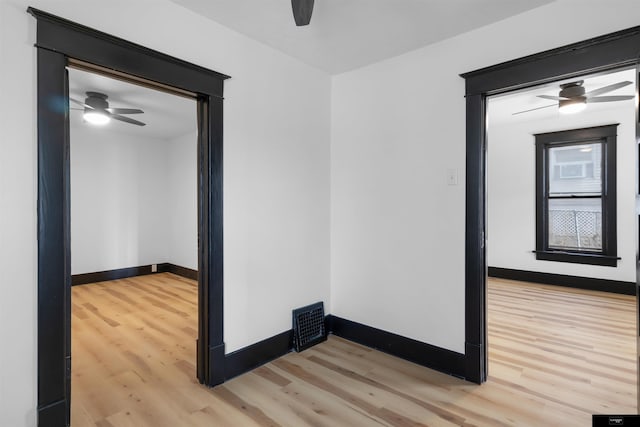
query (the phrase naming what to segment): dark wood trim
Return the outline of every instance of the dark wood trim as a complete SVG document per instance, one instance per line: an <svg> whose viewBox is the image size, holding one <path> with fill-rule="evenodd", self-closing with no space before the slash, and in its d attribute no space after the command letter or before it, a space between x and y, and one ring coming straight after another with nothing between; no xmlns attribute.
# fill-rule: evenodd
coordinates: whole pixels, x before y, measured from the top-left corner
<svg viewBox="0 0 640 427"><path fill-rule="evenodd" d="M212 386L224 381L223 301L222 168L222 106L223 84L227 76L29 7L28 12L38 20L36 37L38 76L38 374L38 414L40 425L69 426L70 392L70 314L70 291L71 279L69 246L69 185L68 96L66 67L70 59L111 70L120 77L124 74L195 94L198 102L198 180L199 284L198 288L199 310L197 373L200 382ZM47 408L62 402L66 410L56 412Z"/></svg>
<svg viewBox="0 0 640 427"><path fill-rule="evenodd" d="M561 262L603 266L616 267L618 261L622 258L614 256L605 256L598 254L593 254L576 252L572 252L556 250L551 250L547 251L543 250L539 251L534 251L537 260Z"/></svg>
<svg viewBox="0 0 640 427"><path fill-rule="evenodd" d="M158 272L168 272L189 279L194 280L198 280L198 271L196 270L177 265L170 263L163 263L158 265Z"/></svg>
<svg viewBox="0 0 640 427"><path fill-rule="evenodd" d="M486 259L483 249L486 230L485 213L486 191L485 153L486 147L486 123L485 100L487 95L506 92L516 89L528 87L545 82L582 75L591 72L610 70L624 66L637 64L640 57L640 27L635 27L529 56L462 74L465 79L466 108L466 188L465 201L466 205L465 256L465 347L480 350L466 353L468 365L468 379L477 382L485 381L487 375L486 320Z"/></svg>
<svg viewBox="0 0 640 427"><path fill-rule="evenodd" d="M210 245L198 244L198 268L200 272L198 298L198 324L199 336L197 340L197 377L201 383L207 383L210 379L209 375L211 360L209 348L210 338L210 322L205 318L210 310L209 305L209 286L200 286L204 284L210 284L209 269ZM197 117L198 135L197 148L198 154L197 179L198 195L203 198L199 200L197 213L198 219L198 236L210 237L210 223L206 220L209 207L209 184L207 163L209 158L209 127L207 123L209 115L209 97L202 96L197 101ZM221 369L223 376L225 369Z"/></svg>
<svg viewBox="0 0 640 427"><path fill-rule="evenodd" d="M465 355L392 333L359 323L335 316L329 315L327 319L327 328L330 333L340 337L384 352L411 362L451 375L462 378L466 378Z"/></svg>
<svg viewBox="0 0 640 427"><path fill-rule="evenodd" d="M484 120L486 105L486 97L482 95L473 95L466 98L467 125L466 132L467 137L466 146L467 159L466 166L465 247L465 339L466 368L465 377L471 381L479 384L486 381L487 362L486 349L486 274L485 211L486 187L484 179L477 179L486 175L486 142L484 128L485 124ZM477 358L469 355L482 356Z"/></svg>
<svg viewBox="0 0 640 427"><path fill-rule="evenodd" d="M37 96L38 106L38 197L37 201L38 215L38 404L38 413L42 426L68 425L70 418L69 404L70 400L68 362L70 355L70 264L69 178L68 111L55 101L66 97L68 92L65 66L67 61L63 55L50 51L38 50ZM67 409L60 409L62 404Z"/></svg>
<svg viewBox="0 0 640 427"><path fill-rule="evenodd" d="M153 274L152 265L145 265L143 266L138 266L118 269L72 275L71 280L71 285L73 286L105 281L116 280L125 278ZM159 273L161 268L158 264L158 271Z"/></svg>
<svg viewBox="0 0 640 427"><path fill-rule="evenodd" d="M616 178L617 174L616 155L617 124L608 125L535 134L536 154L536 248L534 252L537 260L541 260L585 264L616 267L618 259L617 254L617 194ZM549 248L549 176L549 149L553 147L575 145L584 143L600 143L602 147L601 170L606 171L601 178L601 186L602 212L603 235L602 252L596 252L560 250Z"/></svg>
<svg viewBox="0 0 640 427"><path fill-rule="evenodd" d="M67 400L60 400L44 407L38 407L38 426L45 427L60 427L59 421L66 418L67 418L71 415L67 413Z"/></svg>
<svg viewBox="0 0 640 427"><path fill-rule="evenodd" d="M620 123L616 123L612 124L575 129L569 129L535 134L536 140L542 143L559 143L555 145L578 143L592 140L597 141L604 138L613 137L617 137L617 127Z"/></svg>
<svg viewBox="0 0 640 427"><path fill-rule="evenodd" d="M282 356L292 351L293 347L293 330L289 330L276 335L238 350L226 355L225 360L225 381L252 370L258 367Z"/></svg>
<svg viewBox="0 0 640 427"><path fill-rule="evenodd" d="M574 288L615 293L627 295L636 295L636 286L635 282L628 282L604 279L566 275L551 273L529 271L496 267L488 267L488 273L489 277L499 278L527 282L553 285Z"/></svg>
<svg viewBox="0 0 640 427"><path fill-rule="evenodd" d="M365 325L332 315L326 315L325 320L327 332L353 342L382 351L411 362L451 375L465 379L466 367L465 355ZM225 355L225 380L236 377L293 351L293 330L289 330Z"/></svg>
<svg viewBox="0 0 640 427"><path fill-rule="evenodd" d="M150 265L139 266L95 272L72 275L71 280L71 286L121 279L131 277L153 274L151 263ZM184 267L169 263L157 263L157 273L168 272L183 277L194 280L198 280L198 271Z"/></svg>
<svg viewBox="0 0 640 427"><path fill-rule="evenodd" d="M640 56L640 26L627 29L579 42L465 73L460 76L466 79L466 94L488 94L513 90L563 78L568 78L589 72L611 69L619 66L635 64Z"/></svg>
<svg viewBox="0 0 640 427"><path fill-rule="evenodd" d="M81 60L103 67L164 84L195 93L201 93L219 97L223 97L223 82L228 76L182 60L111 35L59 17L35 8L30 7L26 10L37 19L38 27L36 47L57 52L69 57ZM114 57L118 62L118 68L114 67Z"/></svg>
<svg viewBox="0 0 640 427"><path fill-rule="evenodd" d="M208 294L202 296L208 301L208 311L206 319L209 325L210 358L208 379L205 383L211 386L224 382L224 364L225 346L223 336L224 326L224 317L223 310L224 302L223 227L223 99L209 96L207 119L205 123L208 128L207 132L201 132L202 138L206 135L208 136L208 146L206 164L207 194L206 217L208 221L208 234L207 238L209 255L206 259L208 264L206 270L209 274L207 285Z"/></svg>

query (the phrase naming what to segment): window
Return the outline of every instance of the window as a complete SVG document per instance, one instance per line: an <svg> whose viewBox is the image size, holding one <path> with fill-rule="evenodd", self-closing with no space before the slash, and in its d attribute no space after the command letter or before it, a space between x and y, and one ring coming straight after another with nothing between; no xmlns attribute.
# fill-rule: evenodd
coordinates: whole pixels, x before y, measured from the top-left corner
<svg viewBox="0 0 640 427"><path fill-rule="evenodd" d="M610 266L617 266L616 215L616 136L617 124L611 125L541 134L536 134L536 251L536 259Z"/></svg>

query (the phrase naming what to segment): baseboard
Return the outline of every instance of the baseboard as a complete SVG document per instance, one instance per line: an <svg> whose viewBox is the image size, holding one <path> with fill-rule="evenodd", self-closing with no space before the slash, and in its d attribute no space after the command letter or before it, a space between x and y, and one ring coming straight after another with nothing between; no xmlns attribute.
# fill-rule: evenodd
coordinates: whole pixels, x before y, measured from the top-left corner
<svg viewBox="0 0 640 427"><path fill-rule="evenodd" d="M411 362L451 375L464 379L466 375L465 355L355 322L328 314L326 318L326 328L327 332L345 339L392 355ZM225 360L225 381L245 373L293 351L293 331L289 330L238 350L226 355Z"/></svg>
<svg viewBox="0 0 640 427"><path fill-rule="evenodd" d="M71 284L72 286L105 281L115 280L132 277L151 274L152 274L152 265L140 266L95 272L73 275L71 278Z"/></svg>
<svg viewBox="0 0 640 427"><path fill-rule="evenodd" d="M329 315L327 319L327 329L333 334L340 337L384 352L408 361L451 375L464 379L466 374L465 355L392 333L369 326L335 316Z"/></svg>
<svg viewBox="0 0 640 427"><path fill-rule="evenodd" d="M71 282L72 286L98 282L122 279L132 277L153 274L152 265L140 266L118 269L72 275ZM190 279L197 280L197 270L193 270L188 268L169 263L156 264L158 273L163 272L168 272Z"/></svg>
<svg viewBox="0 0 640 427"><path fill-rule="evenodd" d="M64 399L42 407L38 407L38 427L54 427L67 426L69 425L68 414L68 401Z"/></svg>
<svg viewBox="0 0 640 427"><path fill-rule="evenodd" d="M636 284L633 282L627 282L603 279L548 273L521 270L495 267L488 267L488 276L498 278L552 285L591 290L608 292L627 295L636 295Z"/></svg>
<svg viewBox="0 0 640 427"><path fill-rule="evenodd" d="M183 277L194 280L198 280L198 271L196 270L169 263L158 264L158 272L168 272Z"/></svg>
<svg viewBox="0 0 640 427"><path fill-rule="evenodd" d="M228 354L225 357L225 380L241 375L282 356L292 351L293 345L293 331L289 330L276 335Z"/></svg>

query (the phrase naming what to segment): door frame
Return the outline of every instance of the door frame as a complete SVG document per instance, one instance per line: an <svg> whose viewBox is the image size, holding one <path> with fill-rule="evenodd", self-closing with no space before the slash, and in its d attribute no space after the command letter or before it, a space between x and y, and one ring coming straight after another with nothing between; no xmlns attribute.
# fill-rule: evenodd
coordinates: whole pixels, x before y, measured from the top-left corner
<svg viewBox="0 0 640 427"><path fill-rule="evenodd" d="M562 79L629 66L637 66L640 59L640 26L638 26L492 66L462 74L465 81L466 111L466 160L465 275L465 354L467 379L479 384L487 380L487 326L486 281L487 273L486 250L486 102L487 96L525 88ZM636 278L636 300L640 291L640 276ZM640 316L640 307L637 303L637 317ZM638 397L640 404L640 391Z"/></svg>
<svg viewBox="0 0 640 427"><path fill-rule="evenodd" d="M211 386L224 382L225 345L223 338L223 224L222 208L223 84L227 76L61 18L33 8L27 8L28 12L37 19L37 69L38 227L38 339L38 426L57 426L70 425L71 334L70 197L68 78L66 68L70 62L78 61L115 74L189 96L198 101L198 308L197 377L201 383Z"/></svg>

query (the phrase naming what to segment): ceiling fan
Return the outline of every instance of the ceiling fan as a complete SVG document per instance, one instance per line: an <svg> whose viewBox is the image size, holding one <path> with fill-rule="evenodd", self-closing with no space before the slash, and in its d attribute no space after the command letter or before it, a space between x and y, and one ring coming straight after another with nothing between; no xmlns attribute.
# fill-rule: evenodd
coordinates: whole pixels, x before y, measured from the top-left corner
<svg viewBox="0 0 640 427"><path fill-rule="evenodd" d="M86 98L84 102L69 97L72 102L84 108L83 119L91 124L104 125L113 119L139 126L145 126L146 124L140 121L123 116L130 114L143 114L144 110L129 108L110 108L107 100L108 96L102 93L90 91L86 93Z"/></svg>
<svg viewBox="0 0 640 427"><path fill-rule="evenodd" d="M546 108L557 106L560 113L571 113L578 112L584 109L588 103L612 102L634 99L635 95L603 96L598 96L632 84L632 81L623 81L586 92L583 86L584 80L561 84L558 96L540 95L536 96L539 98L558 101L557 103L518 112L511 114L515 115Z"/></svg>

